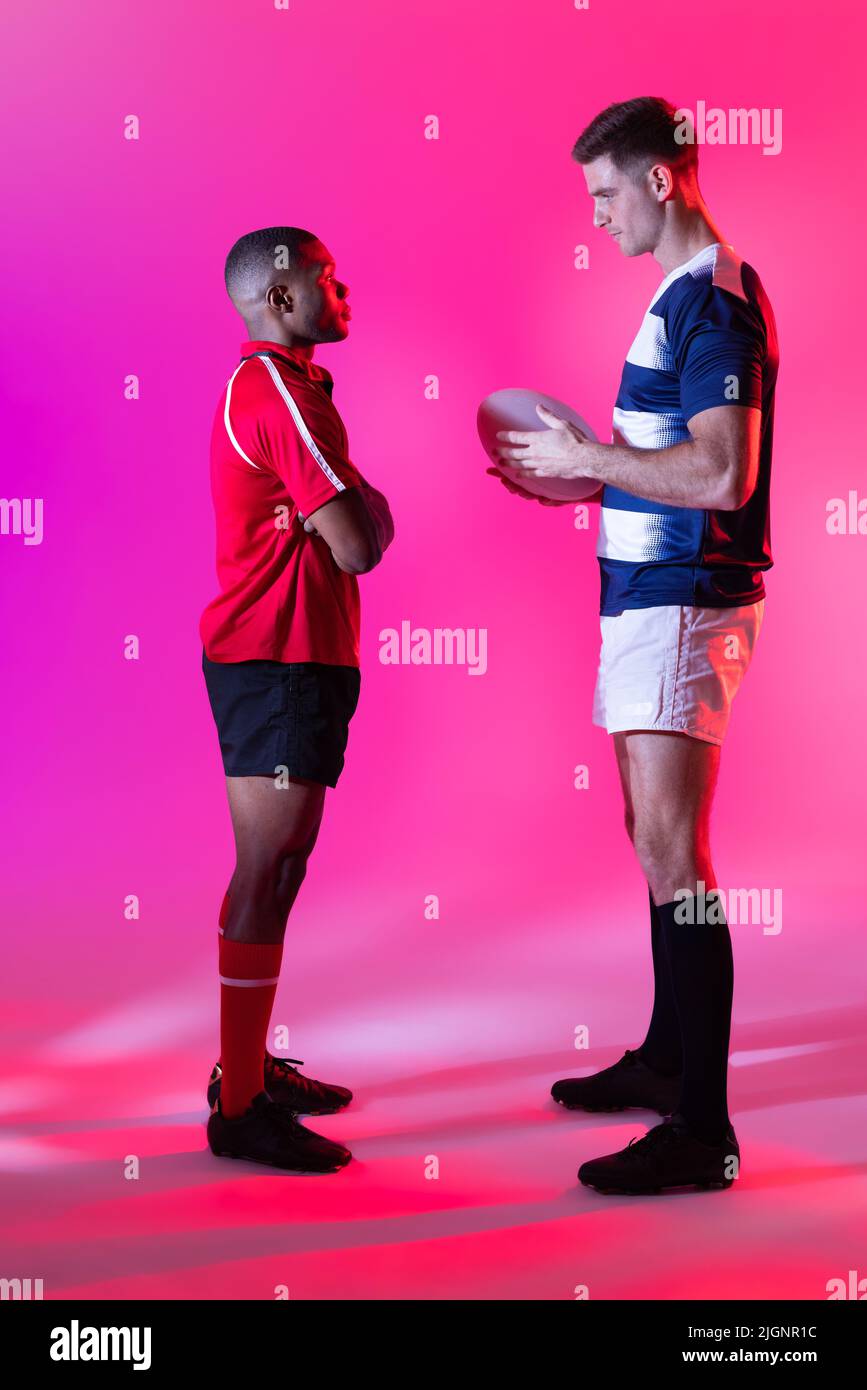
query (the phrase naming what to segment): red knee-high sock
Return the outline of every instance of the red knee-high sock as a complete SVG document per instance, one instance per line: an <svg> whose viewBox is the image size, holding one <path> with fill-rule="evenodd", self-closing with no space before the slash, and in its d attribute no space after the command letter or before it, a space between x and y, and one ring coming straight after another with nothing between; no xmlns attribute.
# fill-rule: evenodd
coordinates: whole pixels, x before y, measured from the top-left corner
<svg viewBox="0 0 867 1390"><path fill-rule="evenodd" d="M221 1005L220 1027L222 1076L220 1102L222 1111L227 1118L237 1117L248 1108L254 1096L264 1089L264 1058L267 1032L282 960L283 944L255 944L230 940L220 935L219 962Z"/></svg>

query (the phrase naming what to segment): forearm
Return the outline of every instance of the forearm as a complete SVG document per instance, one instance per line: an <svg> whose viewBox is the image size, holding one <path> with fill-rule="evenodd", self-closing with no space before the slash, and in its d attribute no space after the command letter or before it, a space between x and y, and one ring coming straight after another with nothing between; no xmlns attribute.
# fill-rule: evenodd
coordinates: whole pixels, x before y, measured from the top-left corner
<svg viewBox="0 0 867 1390"><path fill-rule="evenodd" d="M394 536L394 525L389 506L385 496L378 490L365 482L361 490L361 494L374 528L380 555L385 551L392 541Z"/></svg>
<svg viewBox="0 0 867 1390"><path fill-rule="evenodd" d="M610 445L587 441L581 444L581 457L587 459L590 476L646 500L674 506L727 509L729 480L724 464L711 452L692 439L661 449L642 449L620 444Z"/></svg>
<svg viewBox="0 0 867 1390"><path fill-rule="evenodd" d="M298 515L306 532L325 542L338 568L349 574L365 574L380 563L383 553L393 538L394 528L387 502L383 495L359 477L358 483L354 482L305 517L299 508Z"/></svg>

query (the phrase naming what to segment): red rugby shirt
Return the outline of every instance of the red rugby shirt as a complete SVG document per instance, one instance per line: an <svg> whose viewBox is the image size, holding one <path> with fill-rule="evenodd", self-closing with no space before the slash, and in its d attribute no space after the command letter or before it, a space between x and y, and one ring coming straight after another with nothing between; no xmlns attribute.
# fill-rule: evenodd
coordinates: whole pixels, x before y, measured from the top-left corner
<svg viewBox="0 0 867 1390"><path fill-rule="evenodd" d="M360 613L358 580L338 568L324 539L305 532L297 511L306 516L343 491L364 481L349 459L347 433L330 397L334 378L297 351L265 340L242 343L242 361L226 385L215 414L211 443L211 488L216 519L217 572L221 593L203 610L199 630L207 657L218 663L258 659L358 666Z"/></svg>

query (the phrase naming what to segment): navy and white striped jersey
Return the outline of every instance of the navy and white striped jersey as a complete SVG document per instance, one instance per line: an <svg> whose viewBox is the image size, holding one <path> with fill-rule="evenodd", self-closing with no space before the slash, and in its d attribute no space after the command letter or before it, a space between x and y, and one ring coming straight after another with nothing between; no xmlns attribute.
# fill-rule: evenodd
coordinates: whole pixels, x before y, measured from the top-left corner
<svg viewBox="0 0 867 1390"><path fill-rule="evenodd" d="M615 615L627 609L666 605L729 607L755 602L765 596L762 572L771 567L769 500L775 386L778 368L777 336L772 308L755 271L738 257L730 246L715 243L669 274L657 290L626 359L613 417L613 443L658 450L690 439L688 420L705 409L723 405L760 407L762 414L760 460L757 487L746 504L736 512L661 505L609 485L603 487L597 552L601 573L601 615Z"/></svg>

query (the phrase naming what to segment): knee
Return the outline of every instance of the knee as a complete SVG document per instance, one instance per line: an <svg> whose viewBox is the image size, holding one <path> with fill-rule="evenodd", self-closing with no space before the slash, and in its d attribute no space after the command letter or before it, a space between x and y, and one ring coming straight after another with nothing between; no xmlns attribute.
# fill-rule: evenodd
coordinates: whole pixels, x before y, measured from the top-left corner
<svg viewBox="0 0 867 1390"><path fill-rule="evenodd" d="M667 825L657 820L650 824L639 820L633 825L632 840L637 857L646 875L658 869L671 869L682 864L687 865L694 859L695 837L690 827L681 825Z"/></svg>
<svg viewBox="0 0 867 1390"><path fill-rule="evenodd" d="M277 867L276 893L279 901L286 906L287 913L291 906L306 876L308 864L309 853L305 851L299 851L293 854L285 855Z"/></svg>
<svg viewBox="0 0 867 1390"><path fill-rule="evenodd" d="M698 852L693 828L679 826L670 828L657 824L652 827L645 827L640 824L636 827L633 843L639 864L657 903L673 901L677 893L685 888L696 893L699 878L710 878L711 872L710 864L702 859Z"/></svg>
<svg viewBox="0 0 867 1390"><path fill-rule="evenodd" d="M287 856L272 856L260 853L240 861L236 868L224 927L225 935L230 939L255 943L282 941L290 908L304 874L304 869Z"/></svg>
<svg viewBox="0 0 867 1390"><path fill-rule="evenodd" d="M265 897L273 890L280 878L282 856L269 852L262 848L258 849L239 858L235 872L235 886L232 894L237 898L244 896Z"/></svg>
<svg viewBox="0 0 867 1390"><path fill-rule="evenodd" d="M260 903L268 901L279 903L293 884L300 885L306 873L308 856L303 850L291 852L269 852L261 850L238 865L236 872L237 883L234 896L245 896Z"/></svg>

